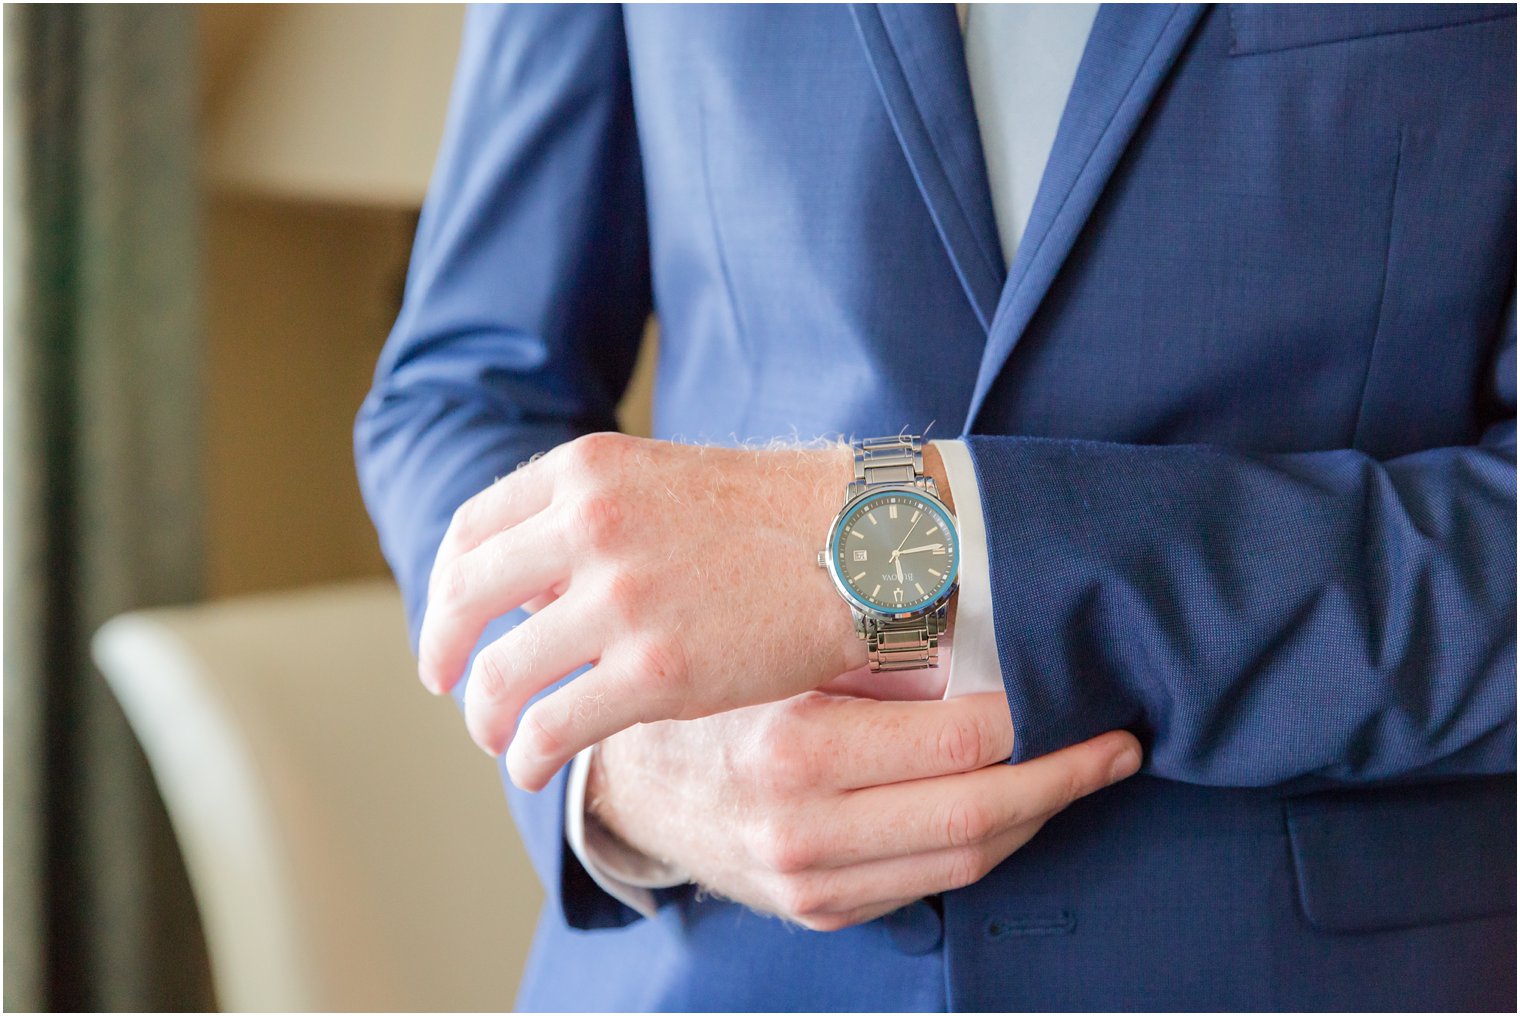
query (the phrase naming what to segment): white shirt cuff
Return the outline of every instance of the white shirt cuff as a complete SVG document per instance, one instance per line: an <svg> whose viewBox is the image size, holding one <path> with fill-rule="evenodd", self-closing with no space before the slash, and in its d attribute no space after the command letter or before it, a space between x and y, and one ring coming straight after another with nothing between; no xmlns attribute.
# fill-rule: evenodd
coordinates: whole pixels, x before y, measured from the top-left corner
<svg viewBox="0 0 1520 1016"><path fill-rule="evenodd" d="M955 506L960 538L960 563L959 592L945 697L1004 690L993 622L990 570L982 505L974 464L966 445L960 440L933 441L941 457Z"/></svg>
<svg viewBox="0 0 1520 1016"><path fill-rule="evenodd" d="M567 777L565 796L565 838L573 853L591 877L604 891L646 917L653 918L658 910L651 889L671 887L689 882L688 877L673 865L649 858L625 845L607 830L587 809L586 790L592 754L596 745L579 753L572 761Z"/></svg>

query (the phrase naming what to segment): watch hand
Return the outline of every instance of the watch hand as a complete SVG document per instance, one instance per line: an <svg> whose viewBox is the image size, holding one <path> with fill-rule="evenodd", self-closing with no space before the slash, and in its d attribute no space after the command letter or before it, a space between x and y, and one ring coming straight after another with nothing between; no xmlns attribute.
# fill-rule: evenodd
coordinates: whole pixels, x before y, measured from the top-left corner
<svg viewBox="0 0 1520 1016"><path fill-rule="evenodd" d="M894 553L894 561L896 568L897 580L900 584L904 582L904 579L900 557Z"/></svg>
<svg viewBox="0 0 1520 1016"><path fill-rule="evenodd" d="M899 551L895 554L899 556L926 551L942 549L943 544L937 543Z"/></svg>
<svg viewBox="0 0 1520 1016"><path fill-rule="evenodd" d="M892 558L895 560L903 547L916 529L919 520L914 520L912 525L904 536L897 549L893 551Z"/></svg>

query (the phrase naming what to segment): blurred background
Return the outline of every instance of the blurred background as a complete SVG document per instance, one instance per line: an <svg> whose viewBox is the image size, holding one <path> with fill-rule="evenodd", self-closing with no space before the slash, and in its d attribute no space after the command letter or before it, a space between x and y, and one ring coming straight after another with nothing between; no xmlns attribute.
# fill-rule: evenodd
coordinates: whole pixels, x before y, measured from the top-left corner
<svg viewBox="0 0 1520 1016"><path fill-rule="evenodd" d="M458 5L6 6L4 16L4 856L4 991L7 1010L456 1009L508 1007L542 896L513 832L493 765L470 746L451 703L429 698L416 682L397 599L356 489L351 423L400 300L409 248L441 131L463 15ZM623 425L647 433L648 347Z"/></svg>

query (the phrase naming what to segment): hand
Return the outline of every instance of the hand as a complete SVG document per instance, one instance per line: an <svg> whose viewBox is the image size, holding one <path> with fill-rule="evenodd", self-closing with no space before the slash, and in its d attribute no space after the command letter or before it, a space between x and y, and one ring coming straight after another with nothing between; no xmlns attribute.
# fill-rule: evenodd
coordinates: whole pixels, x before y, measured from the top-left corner
<svg viewBox="0 0 1520 1016"><path fill-rule="evenodd" d="M436 558L420 640L420 674L425 685L439 693L454 686L487 622L521 605L542 609L477 654L464 698L468 728L478 745L495 755L510 746L506 764L515 783L536 791L579 750L635 723L694 717L798 694L866 662L849 610L814 561L852 475L849 449L758 451L687 446L598 433L563 445L472 498L456 512ZM532 696L588 662L594 667L523 711Z"/></svg>
<svg viewBox="0 0 1520 1016"><path fill-rule="evenodd" d="M604 741L593 758L587 792L592 812L611 832L639 851L674 863L716 894L818 930L834 930L873 919L924 896L972 884L1029 840L1049 818L1077 799L1135 773L1141 757L1137 740L1120 730L1019 765L1000 765L1012 751L1013 732L1005 697L995 692L933 702L884 702L814 693L691 722L667 722L631 728Z"/></svg>

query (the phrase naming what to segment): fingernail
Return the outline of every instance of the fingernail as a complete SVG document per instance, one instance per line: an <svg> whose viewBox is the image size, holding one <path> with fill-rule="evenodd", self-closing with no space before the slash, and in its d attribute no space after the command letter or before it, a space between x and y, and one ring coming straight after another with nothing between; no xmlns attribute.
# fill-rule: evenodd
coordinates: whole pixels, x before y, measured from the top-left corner
<svg viewBox="0 0 1520 1016"><path fill-rule="evenodd" d="M1132 747L1127 747L1116 756L1112 765L1109 776L1110 784L1116 783L1133 775L1139 770L1141 760L1139 751Z"/></svg>

